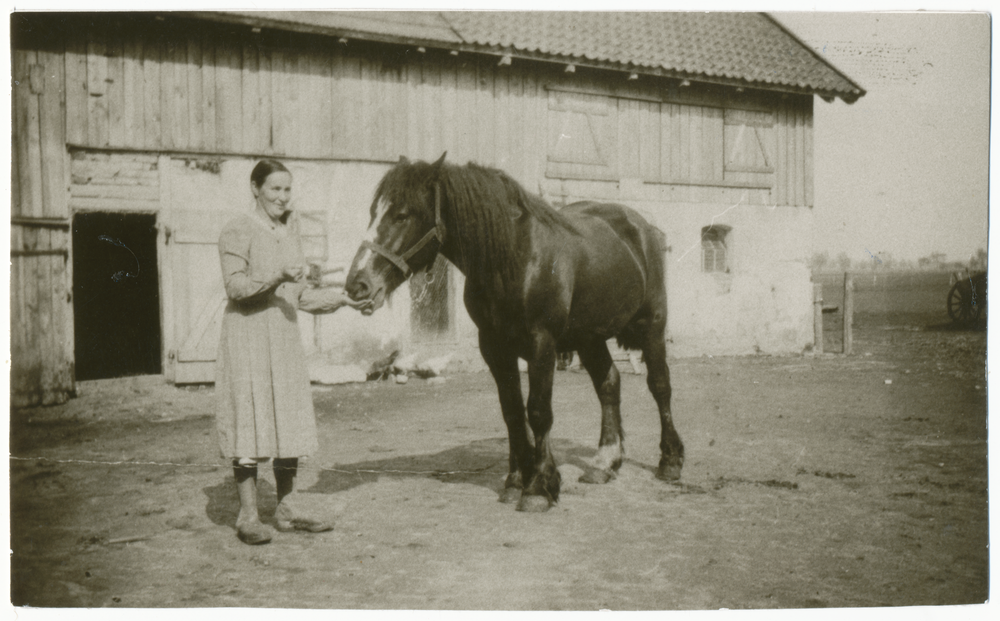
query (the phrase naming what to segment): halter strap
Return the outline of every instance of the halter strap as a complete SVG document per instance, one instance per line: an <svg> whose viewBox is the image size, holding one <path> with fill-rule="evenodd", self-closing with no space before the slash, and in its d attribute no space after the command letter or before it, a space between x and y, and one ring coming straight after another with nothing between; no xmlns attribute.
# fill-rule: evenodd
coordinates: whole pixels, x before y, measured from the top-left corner
<svg viewBox="0 0 1000 621"><path fill-rule="evenodd" d="M435 199L435 227L430 230L409 249L400 255L395 253L381 245L369 240L363 240L362 246L384 257L403 272L404 279L412 275L412 270L406 261L418 252L433 239L437 239L440 245L444 243L445 235L445 229L441 214L440 188L436 183L434 187Z"/></svg>

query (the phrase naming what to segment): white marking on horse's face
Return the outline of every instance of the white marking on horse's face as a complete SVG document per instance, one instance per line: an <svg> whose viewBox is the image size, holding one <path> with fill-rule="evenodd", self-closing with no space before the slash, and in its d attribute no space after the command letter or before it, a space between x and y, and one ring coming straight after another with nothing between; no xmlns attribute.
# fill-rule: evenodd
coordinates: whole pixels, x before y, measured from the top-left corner
<svg viewBox="0 0 1000 621"><path fill-rule="evenodd" d="M371 251L369 248L365 248L362 254L359 258L357 264L359 266L368 266L371 255Z"/></svg>
<svg viewBox="0 0 1000 621"><path fill-rule="evenodd" d="M375 216L367 231L364 239L370 242L374 242L378 235L378 229L386 213L389 212L390 204L384 197L379 200Z"/></svg>
<svg viewBox="0 0 1000 621"><path fill-rule="evenodd" d="M376 213L363 239L366 241L374 243L378 236L378 230L381 223L390 206L390 205L384 197L379 199L376 209ZM370 249L365 248L357 262L357 266L368 266L373 254Z"/></svg>

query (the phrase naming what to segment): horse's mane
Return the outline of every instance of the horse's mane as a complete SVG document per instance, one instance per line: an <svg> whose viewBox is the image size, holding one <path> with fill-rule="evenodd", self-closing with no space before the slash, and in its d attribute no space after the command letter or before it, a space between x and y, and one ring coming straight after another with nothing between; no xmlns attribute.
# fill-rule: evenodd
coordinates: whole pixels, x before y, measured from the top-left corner
<svg viewBox="0 0 1000 621"><path fill-rule="evenodd" d="M400 164L384 178L375 196L397 193L403 188L419 188L426 184L430 175L436 175L442 194L442 204L451 214L445 215L447 234L458 243L468 274L501 293L508 291L520 266L528 258L517 253L517 221L527 217L533 218L551 230L578 234L577 230L568 219L539 196L530 193L505 172L471 163L461 166L442 163L436 171L434 165L418 162Z"/></svg>
<svg viewBox="0 0 1000 621"><path fill-rule="evenodd" d="M479 276L480 283L491 283L494 290L501 293L507 293L527 255L515 251L519 246L517 221L531 217L554 232L578 233L571 222L538 196L528 192L515 180L503 171L470 163L464 166L444 164L440 171L439 182L454 217L457 237L469 274Z"/></svg>

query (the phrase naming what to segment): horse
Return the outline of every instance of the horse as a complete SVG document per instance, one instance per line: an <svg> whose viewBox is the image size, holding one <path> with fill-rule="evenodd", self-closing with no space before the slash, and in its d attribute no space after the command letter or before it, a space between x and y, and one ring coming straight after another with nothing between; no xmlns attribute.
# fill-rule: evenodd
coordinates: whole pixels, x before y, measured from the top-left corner
<svg viewBox="0 0 1000 621"><path fill-rule="evenodd" d="M622 348L642 351L647 367L647 385L658 407L661 426L661 456L655 476L669 482L679 480L685 451L671 419L671 389L665 342L667 312L664 273L665 235L630 207L582 200L557 210L502 171L470 163L461 166L445 163L445 153L434 164L402 157L380 180L370 207L370 225L352 263L344 289L352 299L370 301L366 314L374 312L415 271L430 267L440 252L465 275L464 305L478 329L479 350L494 378L509 440L509 470L499 500L517 503L517 511L545 512L558 501L561 479L552 454L550 435L553 418L551 402L555 362L559 352L576 351L593 384L601 406L601 431L596 458L579 480L588 483L606 483L615 477L625 457L620 409L620 377L605 342L614 337ZM529 385L527 404L522 397L518 358L526 360Z"/></svg>

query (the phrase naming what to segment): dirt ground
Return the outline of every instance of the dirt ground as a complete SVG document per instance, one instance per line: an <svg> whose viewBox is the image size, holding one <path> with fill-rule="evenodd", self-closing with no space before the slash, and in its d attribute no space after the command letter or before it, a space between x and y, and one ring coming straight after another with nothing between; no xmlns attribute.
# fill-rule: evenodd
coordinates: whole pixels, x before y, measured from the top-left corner
<svg viewBox="0 0 1000 621"><path fill-rule="evenodd" d="M491 378L485 373L453 374L440 386L413 378L408 384L370 383L315 389L321 448L300 477L306 503L335 520L336 529L324 534L279 533L270 545L247 547L235 538L236 496L230 469L215 455L212 389L178 389L155 376L81 383L79 397L62 406L11 412L11 485L12 597L14 604L41 607L267 607L344 609L653 610L907 606L982 603L988 598L986 332L956 330L909 316L906 324L872 316L856 320L855 355L673 359L675 422L688 454L680 485L655 480L659 423L643 377L623 372L623 411L628 458L616 480L599 487L575 482L595 450L599 431L599 406L585 372L558 372L555 389L555 449L564 481L562 500L546 514L522 514L496 500L507 465L506 434ZM262 512L268 519L275 506L269 472Z"/></svg>

